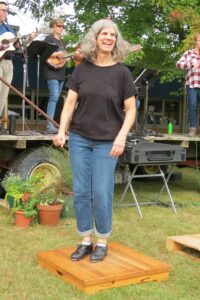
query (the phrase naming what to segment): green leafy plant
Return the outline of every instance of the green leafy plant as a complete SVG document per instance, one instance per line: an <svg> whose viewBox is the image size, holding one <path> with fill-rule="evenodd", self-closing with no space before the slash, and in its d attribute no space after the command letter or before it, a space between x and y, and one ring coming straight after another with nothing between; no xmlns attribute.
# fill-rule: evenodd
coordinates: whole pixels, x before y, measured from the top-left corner
<svg viewBox="0 0 200 300"><path fill-rule="evenodd" d="M35 195L34 199L36 200L37 204L44 205L44 206L51 205L57 205L64 202L64 197L62 193L62 186L60 185L53 184L53 185L45 187L45 188Z"/></svg>
<svg viewBox="0 0 200 300"><path fill-rule="evenodd" d="M59 188L63 194L67 194L72 192L72 175L71 168L70 164L69 153L66 149L62 148L57 148L44 146L43 149L47 152L53 163L59 170L61 176L60 177Z"/></svg>
<svg viewBox="0 0 200 300"><path fill-rule="evenodd" d="M18 206L22 198L22 194L26 192L26 188L25 184L22 180L20 176L10 172L4 178L1 184L6 192L5 200L8 201L8 197L10 196L14 202L13 207Z"/></svg>
<svg viewBox="0 0 200 300"><path fill-rule="evenodd" d="M8 200L8 196L10 196L14 197L15 201L14 206L19 205L22 199L22 195L25 193L29 193L33 194L37 192L41 189L45 182L44 174L40 173L39 173L25 180L23 180L20 176L10 172L4 178L2 182L2 185L6 192L6 196L5 199Z"/></svg>
<svg viewBox="0 0 200 300"><path fill-rule="evenodd" d="M13 201L11 208L11 214L12 216L15 211L23 211L26 216L29 217L33 217L37 216L37 211L36 207L37 199L37 194L42 190L45 183L45 179L43 174L39 173L25 180L23 180L20 176L10 172L5 177L2 182L2 186L3 186L6 192L5 200L9 203L11 197L12 203Z"/></svg>
<svg viewBox="0 0 200 300"><path fill-rule="evenodd" d="M11 210L11 213L14 213L16 211L23 211L26 217L36 217L38 213L36 206L36 200L34 195L32 198L31 193L24 193L22 196L22 201L21 205L17 206Z"/></svg>

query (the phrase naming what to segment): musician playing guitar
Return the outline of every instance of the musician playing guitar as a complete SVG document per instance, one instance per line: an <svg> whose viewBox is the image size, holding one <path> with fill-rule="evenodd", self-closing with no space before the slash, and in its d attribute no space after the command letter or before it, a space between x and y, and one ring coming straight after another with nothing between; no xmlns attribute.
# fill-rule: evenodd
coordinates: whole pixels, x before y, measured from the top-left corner
<svg viewBox="0 0 200 300"><path fill-rule="evenodd" d="M55 44L58 46L58 50L51 55L50 61L54 61L54 60L59 62L59 67L57 68L50 65L49 63L45 64L44 71L44 76L47 83L48 88L49 92L49 98L47 108L47 113L53 120L54 116L56 107L65 79L65 66L67 59L64 57L67 53L63 42L61 38L64 28L64 23L62 19L54 19L50 22L49 26L52 30L52 34L47 36L44 40L46 42ZM52 134L57 133L58 129L48 120L47 121L46 129L45 133Z"/></svg>
<svg viewBox="0 0 200 300"><path fill-rule="evenodd" d="M6 50L4 55L2 56L4 57L0 57L0 77L4 77L3 78L10 83L11 83L13 76L13 68L12 59L13 55L11 54L6 54ZM16 36L16 34L13 28L5 23L8 13L8 6L6 2L2 1L0 1L0 38L7 33L11 33L11 35ZM0 82L0 119L2 118L2 114L7 101L9 90L9 89L1 80ZM2 42L1 41L0 48L0 53L3 52L4 46L7 46ZM21 47L20 46L20 45L17 41L17 37L16 39L16 43L14 45L13 49ZM31 34L33 35L30 35L27 41L27 42L31 40L35 37L35 34ZM3 134L5 130L0 126L0 134Z"/></svg>

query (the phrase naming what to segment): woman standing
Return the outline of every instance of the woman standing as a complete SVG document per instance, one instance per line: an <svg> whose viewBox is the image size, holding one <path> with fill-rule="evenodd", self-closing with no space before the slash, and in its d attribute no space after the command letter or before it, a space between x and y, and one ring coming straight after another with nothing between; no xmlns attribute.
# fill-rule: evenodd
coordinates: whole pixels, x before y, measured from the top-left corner
<svg viewBox="0 0 200 300"><path fill-rule="evenodd" d="M116 24L110 20L99 20L92 25L83 42L81 48L85 58L80 65L76 67L68 84L69 92L61 116L61 122L58 134L54 140L54 145L63 147L65 143L66 130L70 129L69 140L69 146L73 180L74 203L78 232L83 239L81 244L71 256L71 260L80 260L86 255L91 254L90 259L91 262L97 262L103 260L106 255L108 250L107 243L107 238L111 235L112 225L112 208L114 185L114 172L118 157L123 152L127 135L135 119L135 96L137 93L129 70L121 63L129 53L129 44L123 40ZM97 237L97 242L94 248L91 236L94 233ZM122 122L121 113L125 109L125 117Z"/></svg>
<svg viewBox="0 0 200 300"><path fill-rule="evenodd" d="M64 83L65 77L65 61L64 56L67 52L64 45L63 41L61 40L61 36L63 32L64 28L64 23L62 19L53 19L50 23L49 27L52 29L52 34L48 36L44 39L45 42L52 43L58 46L58 50L52 54L49 60L49 65L46 64L44 70L44 76L48 86L49 94L49 98L47 108L47 113L53 120L55 112L57 103ZM58 129L53 125L54 124L47 119L46 133L53 134L58 132ZM58 68L55 63L55 59L61 64L63 61L63 66ZM52 60L52 65L50 64Z"/></svg>

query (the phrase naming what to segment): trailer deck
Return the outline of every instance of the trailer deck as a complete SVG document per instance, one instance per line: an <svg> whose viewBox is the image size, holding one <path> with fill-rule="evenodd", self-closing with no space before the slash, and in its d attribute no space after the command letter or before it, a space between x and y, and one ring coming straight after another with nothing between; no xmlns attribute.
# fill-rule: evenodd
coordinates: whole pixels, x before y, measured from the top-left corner
<svg viewBox="0 0 200 300"><path fill-rule="evenodd" d="M3 142L9 142L15 142L16 147L17 149L20 145L20 148L26 148L26 142L33 141L37 142L38 141L52 141L55 136L55 134L43 134L39 132L31 131L17 131L15 135L3 134L5 135L0 135L0 144ZM180 134L174 134L170 135L168 134L150 135L143 138L151 142L160 142L173 144L177 144L185 148L189 148L195 144L197 143L199 148L200 146L200 135L198 136L190 136L186 134L182 134L178 133Z"/></svg>
<svg viewBox="0 0 200 300"><path fill-rule="evenodd" d="M43 134L38 132L30 131L17 131L15 135L3 134L5 135L0 135L0 141L12 141L25 140L29 141L34 140L52 140L55 136L55 134ZM147 140L152 142L155 141L166 141L182 143L189 142L200 142L200 135L198 136L190 136L186 134L185 134L177 133L179 134L175 134L169 135L170 134L151 135L144 137Z"/></svg>

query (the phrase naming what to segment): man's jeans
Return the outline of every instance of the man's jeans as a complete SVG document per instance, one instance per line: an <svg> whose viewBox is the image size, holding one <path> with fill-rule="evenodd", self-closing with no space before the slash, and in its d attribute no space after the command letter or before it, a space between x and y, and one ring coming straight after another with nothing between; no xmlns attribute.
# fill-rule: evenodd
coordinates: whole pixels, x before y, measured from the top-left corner
<svg viewBox="0 0 200 300"><path fill-rule="evenodd" d="M51 79L52 80L47 80L47 82L49 93L49 97L47 109L47 113L53 120L55 112L57 103L64 83L64 81L62 81ZM53 128L54 127L53 123L47 120L47 126L51 128L51 127Z"/></svg>
<svg viewBox="0 0 200 300"><path fill-rule="evenodd" d="M86 138L74 133L70 133L69 138L69 144L70 156L73 179L74 205L78 231L81 236L87 236L93 233L100 238L106 238L110 236L112 224L112 209L114 186L114 174L117 158L113 158L109 155L114 141L99 141Z"/></svg>
<svg viewBox="0 0 200 300"><path fill-rule="evenodd" d="M189 121L190 127L195 127L196 129L197 123L197 99L199 94L200 96L200 88L191 88L188 86L186 86L187 96L188 94L188 99L189 117Z"/></svg>

